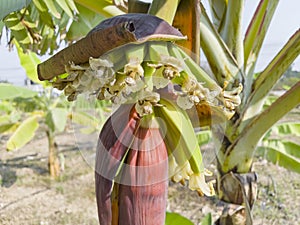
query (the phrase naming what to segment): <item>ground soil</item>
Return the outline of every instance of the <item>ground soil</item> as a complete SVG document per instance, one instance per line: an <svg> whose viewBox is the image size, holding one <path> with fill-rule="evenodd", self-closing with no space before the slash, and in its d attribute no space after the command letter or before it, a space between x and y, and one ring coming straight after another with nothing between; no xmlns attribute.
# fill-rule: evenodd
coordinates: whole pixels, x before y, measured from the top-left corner
<svg viewBox="0 0 300 225"><path fill-rule="evenodd" d="M89 225L98 224L95 199L93 165L97 135L82 138L75 135L71 129L62 134L58 135L56 140L59 148L61 162L64 166L61 176L56 180L49 177L47 167L47 140L43 134L39 133L33 141L18 151L8 152L4 149L5 137L2 136L0 152L0 225ZM283 224L292 225L300 224L299 212L300 208L300 175L276 166L258 158L253 166L258 174L259 195L253 211L256 225L279 225ZM195 193L180 185L170 183L169 192L168 211L177 212L192 220L195 224L199 224L204 215L211 212L215 219L219 212L219 202L214 198L200 197Z"/></svg>

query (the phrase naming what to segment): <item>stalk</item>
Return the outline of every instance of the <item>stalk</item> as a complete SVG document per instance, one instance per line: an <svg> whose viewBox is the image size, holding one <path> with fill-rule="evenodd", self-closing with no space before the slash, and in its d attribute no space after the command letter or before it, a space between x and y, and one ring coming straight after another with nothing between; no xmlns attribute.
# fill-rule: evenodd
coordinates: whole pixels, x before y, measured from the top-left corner
<svg viewBox="0 0 300 225"><path fill-rule="evenodd" d="M59 164L59 163L57 155L57 148L56 144L54 140L54 136L52 132L51 131L47 131L46 134L47 134L48 142L49 153L48 158L48 164L50 175L55 178L59 176L60 169Z"/></svg>
<svg viewBox="0 0 300 225"><path fill-rule="evenodd" d="M200 8L200 1L196 0L185 0L180 2L173 22L173 26L181 31L182 34L188 37L186 41L180 42L178 44L183 47L186 52L196 63L200 64Z"/></svg>
<svg viewBox="0 0 300 225"><path fill-rule="evenodd" d="M276 83L282 76L287 69L298 56L300 52L300 29L294 33L294 34L280 51L266 68L259 74L252 87L253 91L248 98L248 101L245 107L244 115L242 115L244 120L250 120L258 114L261 110L266 96Z"/></svg>
<svg viewBox="0 0 300 225"><path fill-rule="evenodd" d="M132 42L136 41L136 37L129 27L127 27L125 23L121 23L103 30L96 30L74 44L69 46L56 54L43 63L38 65L38 76L40 80L49 80L53 78L58 75L65 73L65 66L72 62L76 65L81 64L88 62L89 58L92 57L97 58L112 49L123 45ZM109 39L106 37L110 37Z"/></svg>
<svg viewBox="0 0 300 225"><path fill-rule="evenodd" d="M214 75L220 86L225 87L229 90L233 89L233 88L238 86L242 82L243 76L243 71L239 69L238 63L224 42L219 34L215 29L208 16L203 6L201 4L201 12L202 12L200 20L201 40L201 46L212 69Z"/></svg>
<svg viewBox="0 0 300 225"><path fill-rule="evenodd" d="M147 13L149 9L150 5L149 3L142 2L138 0L128 0L128 13Z"/></svg>
<svg viewBox="0 0 300 225"><path fill-rule="evenodd" d="M245 64L247 67L254 66L267 32L276 9L279 2L279 0L261 0L253 17L247 29L244 41L245 50L244 53ZM252 80L252 77L248 78Z"/></svg>
<svg viewBox="0 0 300 225"><path fill-rule="evenodd" d="M228 0L209 0L210 8L212 13L212 17L213 23L215 27L217 30L221 30L223 25L224 25L223 20L224 22L224 18L226 15L227 8L228 2Z"/></svg>
<svg viewBox="0 0 300 225"><path fill-rule="evenodd" d="M88 0L73 0L77 3L89 9L106 17L111 17L124 14L125 13L116 6L112 4L107 1L103 0L94 0L92 1Z"/></svg>
<svg viewBox="0 0 300 225"><path fill-rule="evenodd" d="M275 101L275 102L248 124L247 124L233 144L229 148L226 153L226 158L223 164L222 170L226 172L235 168L239 173L248 172L251 167L253 158L253 154L259 141L268 130L286 114L300 103L300 82L298 82L288 91L282 96Z"/></svg>
<svg viewBox="0 0 300 225"><path fill-rule="evenodd" d="M253 71L255 70L256 62L268 29L278 4L280 0L261 0L248 27L246 33L244 40L244 64L246 75L244 93L244 97L242 101L241 107L246 108L245 105L249 98L248 98L251 92L253 81L254 81L253 76Z"/></svg>
<svg viewBox="0 0 300 225"><path fill-rule="evenodd" d="M153 1L149 9L148 13L156 16L161 18L166 21L171 25L172 25L177 9L178 6L180 2L180 0L153 0Z"/></svg>
<svg viewBox="0 0 300 225"><path fill-rule="evenodd" d="M224 19L224 25L221 30L219 34L223 37L222 38L235 58L240 69L243 68L244 60L243 61L244 53L242 33L243 12L244 0L229 0L226 12L226 16Z"/></svg>

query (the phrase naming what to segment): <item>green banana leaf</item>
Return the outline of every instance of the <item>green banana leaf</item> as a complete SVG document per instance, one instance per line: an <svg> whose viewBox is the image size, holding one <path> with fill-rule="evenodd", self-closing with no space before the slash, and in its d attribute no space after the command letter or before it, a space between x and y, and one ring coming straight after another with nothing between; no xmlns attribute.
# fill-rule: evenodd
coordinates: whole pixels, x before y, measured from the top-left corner
<svg viewBox="0 0 300 225"><path fill-rule="evenodd" d="M67 122L68 114L68 110L64 108L53 108L55 109L50 109L52 110L47 112L45 119L45 122L52 132L58 131L56 132L62 132L65 128Z"/></svg>
<svg viewBox="0 0 300 225"><path fill-rule="evenodd" d="M167 212L166 214L166 218L165 225L194 225L191 221L177 213L173 213Z"/></svg>
<svg viewBox="0 0 300 225"><path fill-rule="evenodd" d="M266 36L267 31L269 27L277 6L280 0L261 0L251 21L247 29L244 41L244 62L247 67L252 67L255 63L259 54L263 42Z"/></svg>
<svg viewBox="0 0 300 225"><path fill-rule="evenodd" d="M17 129L9 139L6 146L7 150L11 150L18 149L22 147L30 141L34 136L35 132L39 126L38 121L38 117L37 115L33 115L29 117L24 121L23 121Z"/></svg>
<svg viewBox="0 0 300 225"><path fill-rule="evenodd" d="M13 111L15 110L14 106L12 106L11 102L6 100L4 100L0 98L1 99L0 104L0 112L1 114L4 113L8 114ZM1 90L2 88L0 84L0 86L0 92L1 94Z"/></svg>
<svg viewBox="0 0 300 225"><path fill-rule="evenodd" d="M8 123L4 124L1 124L0 127L0 134L6 134L11 133L15 131L17 127L17 124L15 123Z"/></svg>
<svg viewBox="0 0 300 225"><path fill-rule="evenodd" d="M295 172L300 173L300 145L297 143L290 141L270 140L264 142L264 146L262 146L258 147L258 151L259 155L264 156L265 156L267 160L272 162L273 163Z"/></svg>
<svg viewBox="0 0 300 225"><path fill-rule="evenodd" d="M73 1L89 9L90 10L100 14L104 16L105 17L111 17L123 14L125 13L112 3L112 1L96 0L90 1L92 0L75 0Z"/></svg>
<svg viewBox="0 0 300 225"><path fill-rule="evenodd" d="M10 117L7 113L6 115L1 115L0 118L0 125L3 124L8 123L6 122L10 121Z"/></svg>
<svg viewBox="0 0 300 225"><path fill-rule="evenodd" d="M0 83L0 100L10 100L14 99L18 97L25 98L31 98L38 95L38 93L34 91L32 91L26 88L4 83Z"/></svg>
<svg viewBox="0 0 300 225"><path fill-rule="evenodd" d="M300 122L288 122L286 123L282 123L275 126L267 133L263 139L263 145L258 148L258 154L264 157L275 164L277 164L287 169L300 173Z"/></svg>
<svg viewBox="0 0 300 225"><path fill-rule="evenodd" d="M272 128L272 132L276 134L277 135L283 136L286 135L292 135L300 137L300 122L288 122L290 123L285 123L279 124L275 126Z"/></svg>
<svg viewBox="0 0 300 225"><path fill-rule="evenodd" d="M3 18L12 12L19 10L29 5L31 1L32 0L1 0L0 3L0 20L3 20Z"/></svg>
<svg viewBox="0 0 300 225"><path fill-rule="evenodd" d="M70 18L73 18L75 12L76 14L78 11L75 4L74 4L73 0L58 0L56 1L57 3Z"/></svg>
<svg viewBox="0 0 300 225"><path fill-rule="evenodd" d="M84 36L92 29L104 19L105 18L101 15L94 12L79 4L77 6L79 13L77 17L78 17L76 21L73 21L67 33L67 40L70 41L78 40Z"/></svg>
<svg viewBox="0 0 300 225"><path fill-rule="evenodd" d="M89 134L99 130L100 126L100 121L95 118L97 117L94 117L88 114L89 113L81 112L72 112L71 118L72 116L72 122L81 125L85 127L80 130L80 131L85 134Z"/></svg>
<svg viewBox="0 0 300 225"><path fill-rule="evenodd" d="M15 41L15 45L17 49L18 54L20 61L21 66L25 69L27 77L31 80L36 83L41 84L44 86L46 86L46 82L43 82L38 79L37 70L37 65L41 62L36 53L32 52L29 49L25 54L19 44L16 42Z"/></svg>
<svg viewBox="0 0 300 225"><path fill-rule="evenodd" d="M201 222L201 225L213 225L212 216L210 212L209 214L207 214Z"/></svg>

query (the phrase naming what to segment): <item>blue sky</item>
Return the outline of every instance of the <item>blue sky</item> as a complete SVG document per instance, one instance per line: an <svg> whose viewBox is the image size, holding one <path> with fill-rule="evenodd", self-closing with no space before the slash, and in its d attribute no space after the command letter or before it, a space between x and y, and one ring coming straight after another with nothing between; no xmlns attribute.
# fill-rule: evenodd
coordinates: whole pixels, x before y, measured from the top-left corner
<svg viewBox="0 0 300 225"><path fill-rule="evenodd" d="M260 70L264 68L284 45L288 40L293 33L300 28L300 15L299 11L300 7L300 0L280 0L268 33L262 50L260 56L258 60L257 69ZM22 85L25 78L25 73L21 66L20 66L16 51L9 52L6 48L6 41L3 36L1 41L0 50L0 79L9 80L9 81L19 85ZM245 0L245 10L244 25L245 29L251 18L259 1L260 0ZM298 57L294 63L294 69L300 71L300 57ZM209 0L202 0L203 4L206 5Z"/></svg>

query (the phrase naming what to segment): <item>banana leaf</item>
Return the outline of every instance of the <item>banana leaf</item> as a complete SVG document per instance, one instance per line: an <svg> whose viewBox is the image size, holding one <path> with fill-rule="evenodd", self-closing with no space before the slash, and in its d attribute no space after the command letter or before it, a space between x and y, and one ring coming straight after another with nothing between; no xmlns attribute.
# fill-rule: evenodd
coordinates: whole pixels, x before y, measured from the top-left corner
<svg viewBox="0 0 300 225"><path fill-rule="evenodd" d="M34 136L35 132L39 126L38 121L38 117L37 115L33 115L29 117L24 121L23 121L14 133L9 139L6 146L7 150L11 150L18 149L22 147L30 141Z"/></svg>
<svg viewBox="0 0 300 225"><path fill-rule="evenodd" d="M22 87L15 86L10 84L3 83L1 84L0 82L0 100L9 100L14 99L18 97L25 98L31 98L38 95L38 93L34 91L32 91L26 88Z"/></svg>
<svg viewBox="0 0 300 225"><path fill-rule="evenodd" d="M65 128L67 120L68 116L67 118L68 113L67 109L63 108L55 108L53 109L47 113L46 118L46 123L52 132L59 131L57 132L62 132Z"/></svg>
<svg viewBox="0 0 300 225"><path fill-rule="evenodd" d="M0 4L0 20L1 20L10 13L21 9L29 5L31 1L32 0L4 0L4 1L2 0Z"/></svg>
<svg viewBox="0 0 300 225"><path fill-rule="evenodd" d="M166 214L166 218L165 225L194 225L191 221L177 213L175 213L167 212Z"/></svg>
<svg viewBox="0 0 300 225"><path fill-rule="evenodd" d="M287 169L295 172L300 173L300 146L298 143L291 141L271 140L267 140L269 141L264 141L264 146L262 146L258 147L258 154L265 157L268 161L272 161L271 162Z"/></svg>

